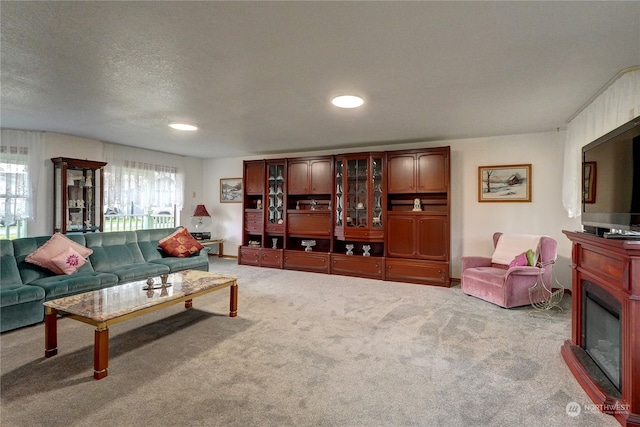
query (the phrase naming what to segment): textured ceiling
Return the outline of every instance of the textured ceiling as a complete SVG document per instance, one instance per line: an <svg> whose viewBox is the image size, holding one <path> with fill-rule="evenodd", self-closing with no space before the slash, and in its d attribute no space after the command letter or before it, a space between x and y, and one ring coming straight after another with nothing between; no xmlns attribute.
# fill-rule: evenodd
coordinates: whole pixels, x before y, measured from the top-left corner
<svg viewBox="0 0 640 427"><path fill-rule="evenodd" d="M362 147L383 143L436 140L549 131L565 127L568 119L621 69L640 64L640 2L123 2L1 2L1 94L0 125L5 128L59 132L98 140L205 158L295 152L325 148ZM358 110L338 110L330 104L331 96L348 92L362 95L366 104ZM184 134L167 127L168 121L183 120L200 125L198 133Z"/></svg>

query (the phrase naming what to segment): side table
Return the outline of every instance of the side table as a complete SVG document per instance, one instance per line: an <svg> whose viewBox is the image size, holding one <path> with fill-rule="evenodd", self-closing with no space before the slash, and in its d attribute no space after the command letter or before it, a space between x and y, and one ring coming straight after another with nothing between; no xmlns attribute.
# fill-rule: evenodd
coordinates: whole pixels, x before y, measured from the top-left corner
<svg viewBox="0 0 640 427"><path fill-rule="evenodd" d="M217 245L218 245L218 257L223 257L223 245L224 239L208 239L204 240L198 240L199 243L204 246ZM214 255L210 253L209 255Z"/></svg>

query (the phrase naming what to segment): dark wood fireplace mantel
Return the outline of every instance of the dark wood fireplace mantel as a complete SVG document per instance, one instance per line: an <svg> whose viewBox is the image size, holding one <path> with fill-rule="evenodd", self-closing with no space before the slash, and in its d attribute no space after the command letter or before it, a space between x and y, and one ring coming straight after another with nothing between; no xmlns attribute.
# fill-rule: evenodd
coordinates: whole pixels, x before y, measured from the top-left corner
<svg viewBox="0 0 640 427"><path fill-rule="evenodd" d="M566 340L561 350L561 354L574 376L595 404L600 405L603 411L612 415L625 427L640 427L640 240L607 239L586 233L562 231L572 242L572 339ZM594 368L588 355L583 350L582 312L583 308L583 280L588 281L605 291L619 302L622 308L620 314L621 330L621 392L611 387L594 374Z"/></svg>

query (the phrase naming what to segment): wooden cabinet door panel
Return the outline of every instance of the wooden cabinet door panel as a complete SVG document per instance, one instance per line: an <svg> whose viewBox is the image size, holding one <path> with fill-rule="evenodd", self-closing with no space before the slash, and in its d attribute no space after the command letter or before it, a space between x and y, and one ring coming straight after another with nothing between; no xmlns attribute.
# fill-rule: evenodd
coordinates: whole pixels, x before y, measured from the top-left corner
<svg viewBox="0 0 640 427"><path fill-rule="evenodd" d="M447 260L449 251L448 238L448 221L446 216L420 216L416 217L417 225L417 253L418 257L422 258L438 260Z"/></svg>
<svg viewBox="0 0 640 427"><path fill-rule="evenodd" d="M309 194L332 194L333 180L331 169L331 159L322 159L320 160L311 160L309 163L309 167L310 171L309 178L310 183L309 188Z"/></svg>
<svg viewBox="0 0 640 427"><path fill-rule="evenodd" d="M448 191L448 178L447 153L437 152L433 153L419 154L417 159L418 171L418 192L444 192Z"/></svg>
<svg viewBox="0 0 640 427"><path fill-rule="evenodd" d="M239 250L239 263L245 265L249 265L260 266L260 254L261 248L251 248L242 246Z"/></svg>
<svg viewBox="0 0 640 427"><path fill-rule="evenodd" d="M384 268L384 258L380 257L366 257L355 255L332 254L331 259L331 274L336 274L363 277L382 279Z"/></svg>
<svg viewBox="0 0 640 427"><path fill-rule="evenodd" d="M284 267L289 269L318 272L329 273L329 253L310 252L290 250L284 250Z"/></svg>
<svg viewBox="0 0 640 427"><path fill-rule="evenodd" d="M449 275L449 264L444 262L434 262L423 260L397 259L389 259L387 258L385 262L385 280L390 280L417 283L429 284L448 287L450 282Z"/></svg>
<svg viewBox="0 0 640 427"><path fill-rule="evenodd" d="M264 267L268 267L281 268L283 267L283 250L263 248L261 252L261 260L260 265Z"/></svg>
<svg viewBox="0 0 640 427"><path fill-rule="evenodd" d="M265 187L264 182L265 177L264 164L263 162L248 162L245 166L245 193L252 195L259 195L263 193Z"/></svg>
<svg viewBox="0 0 640 427"><path fill-rule="evenodd" d="M330 236L331 230L330 212L304 212L289 212L287 219L287 228L290 235L305 236Z"/></svg>
<svg viewBox="0 0 640 427"><path fill-rule="evenodd" d="M413 257L415 254L415 216L409 215L390 215L387 224L388 231L387 232L387 255L395 257Z"/></svg>
<svg viewBox="0 0 640 427"><path fill-rule="evenodd" d="M307 160L302 160L298 161L292 160L288 162L287 185L287 190L288 194L297 195L309 194L308 182L309 182L308 174L309 164Z"/></svg>
<svg viewBox="0 0 640 427"><path fill-rule="evenodd" d="M405 155L389 156L387 164L387 189L388 193L412 193L416 191L415 186L415 154L407 154Z"/></svg>

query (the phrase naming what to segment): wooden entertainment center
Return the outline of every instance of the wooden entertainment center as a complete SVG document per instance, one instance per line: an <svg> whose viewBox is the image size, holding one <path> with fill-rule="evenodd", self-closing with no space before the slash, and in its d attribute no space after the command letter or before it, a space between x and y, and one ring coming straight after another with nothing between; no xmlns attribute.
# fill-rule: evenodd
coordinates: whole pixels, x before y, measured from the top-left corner
<svg viewBox="0 0 640 427"><path fill-rule="evenodd" d="M572 242L572 338L564 342L561 353L568 366L579 383L591 399L604 412L612 415L625 427L640 427L640 240L630 240L608 239L585 233L562 231ZM618 317L616 337L613 341L619 341L619 350L615 354L619 360L618 375L614 376L618 382L617 386L586 352L589 335L585 329L590 293L594 294L596 300L604 301L603 305L613 307L614 317Z"/></svg>
<svg viewBox="0 0 640 427"><path fill-rule="evenodd" d="M352 153L324 156L245 161L243 181L243 240L237 256L240 264L345 275L450 287L450 146L427 149Z"/></svg>

